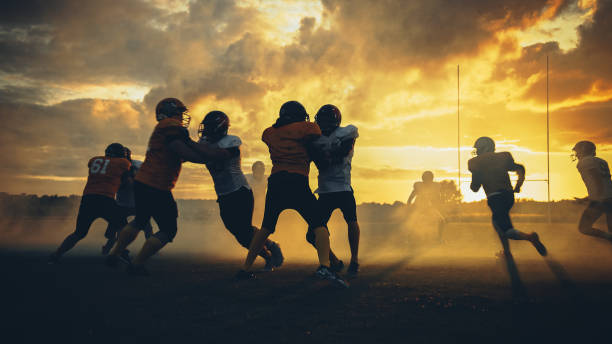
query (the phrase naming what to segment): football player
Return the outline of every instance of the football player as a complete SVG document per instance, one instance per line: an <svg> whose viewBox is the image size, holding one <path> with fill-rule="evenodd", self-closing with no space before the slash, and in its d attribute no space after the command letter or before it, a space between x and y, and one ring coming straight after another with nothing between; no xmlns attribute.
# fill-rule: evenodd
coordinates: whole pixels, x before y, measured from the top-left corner
<svg viewBox="0 0 612 344"><path fill-rule="evenodd" d="M257 255L261 250L270 234L274 233L278 218L282 211L289 209L294 209L299 213L313 230L320 266L316 271L316 276L346 288L348 284L330 269L330 249L329 234L325 226L325 222L318 206L317 200L310 189L308 177L310 165L309 151L312 147L312 142L322 135L318 124L309 122L309 117L304 107L298 101L289 101L282 105L279 112L279 117L274 125L268 128L263 132L262 141L268 145L273 167L269 178L265 204L264 217L261 230L256 233L252 241L242 270L237 274L237 278L250 278L255 277L250 270Z"/></svg>
<svg viewBox="0 0 612 344"><path fill-rule="evenodd" d="M474 144L475 152L475 157L468 161L468 169L472 173L471 190L477 193L482 185L487 196L487 202L492 212L492 219L493 225L501 241L504 255L510 255L508 239L519 240L526 240L532 243L540 255L546 256L547 250L541 242L537 233L533 232L529 234L520 231L514 228L510 218L509 213L514 204L514 193L519 193L525 179L525 166L515 163L510 152L495 152L495 143L490 137L479 137ZM519 178L514 188L512 187L508 173L510 171L516 172Z"/></svg>
<svg viewBox="0 0 612 344"><path fill-rule="evenodd" d="M335 209L340 209L348 227L348 238L351 254L351 258L347 273L353 277L359 272L358 254L360 231L356 211L356 203L351 182L351 166L355 142L358 136L358 128L352 125L340 127L342 117L339 109L335 105L327 104L320 108L315 117L315 121L320 127L322 135L313 142L316 158L315 162L319 170L318 179L318 189L314 192L319 194L318 202L326 225ZM330 251L330 261L332 270L340 270L344 264ZM307 234L307 240L315 246L314 234L311 227Z"/></svg>
<svg viewBox="0 0 612 344"><path fill-rule="evenodd" d="M588 205L581 216L579 224L579 231L584 234L602 238L612 242L612 182L608 163L604 160L596 156L596 148L595 144L589 141L579 141L573 148L573 159L578 161L577 168L587 189L588 197L577 200L582 201L588 201ZM594 224L604 213L606 214L608 231L606 232L592 227Z"/></svg>
<svg viewBox="0 0 612 344"><path fill-rule="evenodd" d="M126 158L125 148L120 143L113 143L106 148L104 156L96 156L90 159L88 163L89 173L86 185L84 189L77 218L75 231L69 235L65 239L55 252L50 255L48 263L57 263L63 254L75 246L77 242L86 236L92 223L98 218L102 218L109 222L113 234L126 224L125 218L121 216L115 201L115 195L123 178L126 178L131 164ZM117 254L125 252L121 249Z"/></svg>
<svg viewBox="0 0 612 344"><path fill-rule="evenodd" d="M254 234L258 229L252 225L254 202L253 193L241 169L241 162L240 147L242 143L238 136L228 135L228 129L230 125L230 120L224 112L218 111L211 111L203 119L199 128L200 141L220 150L228 150L226 159L209 160L206 164L208 170L213 180L219 206L221 218L225 226L235 237L242 246L248 249ZM264 270L270 271L281 266L283 262L283 255L278 244L268 239L259 254L266 262Z"/></svg>
<svg viewBox="0 0 612 344"><path fill-rule="evenodd" d="M128 267L128 272L137 275L147 275L148 273L144 266L145 261L174 239L177 232L177 221L178 213L177 206L171 191L177 182L183 162L205 163L207 159L216 158L230 154L226 151L221 151L208 147L204 144L197 144L191 140L187 129L190 119L187 109L181 101L175 98L165 98L157 104L155 112L157 123L149 140L145 160L134 179L134 192L136 208L136 218L121 231L116 244L107 257L106 262L108 266L115 267L118 263L118 256L137 236L140 230L144 229L152 216L159 228L157 232L147 239L139 253Z"/></svg>
<svg viewBox="0 0 612 344"><path fill-rule="evenodd" d="M135 206L133 184L135 175L142 164L142 161L131 159L131 150L125 146L126 158L132 164L128 174L123 178L116 195L116 203L120 212L121 216L125 218L127 223L127 217L135 215ZM105 237L108 239L106 244L102 248L102 254L106 256L116 241L117 237L117 228L114 228L109 224L105 233ZM149 220L143 230L147 239L152 235L152 227Z"/></svg>
<svg viewBox="0 0 612 344"><path fill-rule="evenodd" d="M420 212L432 212L438 223L438 240L442 243L442 236L446 220L439 209L441 204L441 189L440 184L434 181L434 174L430 171L425 171L422 175L422 181L414 183L413 189L406 204L409 206L409 212L411 215Z"/></svg>
<svg viewBox="0 0 612 344"><path fill-rule="evenodd" d="M265 174L265 164L261 161L256 161L252 166L252 174L246 174L245 177L253 192L254 200L254 215L253 215L255 223L261 223L263 216L263 210L265 203L265 198L267 186L267 178Z"/></svg>

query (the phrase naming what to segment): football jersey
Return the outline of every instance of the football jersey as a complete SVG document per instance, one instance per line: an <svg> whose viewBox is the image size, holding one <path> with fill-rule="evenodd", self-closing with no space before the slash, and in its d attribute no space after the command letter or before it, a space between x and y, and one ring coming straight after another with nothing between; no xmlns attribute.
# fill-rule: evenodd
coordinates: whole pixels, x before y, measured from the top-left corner
<svg viewBox="0 0 612 344"><path fill-rule="evenodd" d="M436 182L429 182L427 183L419 181L414 183L414 190L416 195L415 204L434 205L440 202L441 198L440 194L441 190L440 184Z"/></svg>
<svg viewBox="0 0 612 344"><path fill-rule="evenodd" d="M130 167L130 163L127 159L114 157L97 156L90 159L88 163L89 173L86 185L83 192L83 195L92 194L102 195L114 199L116 193L120 185L122 176Z"/></svg>
<svg viewBox="0 0 612 344"><path fill-rule="evenodd" d="M316 123L302 121L284 125L279 127L269 127L263 132L262 141L268 145L270 155L273 165L271 174L283 171L300 174L308 176L310 165L310 159L305 145L309 142L321 136L321 131L319 127Z"/></svg>
<svg viewBox="0 0 612 344"><path fill-rule="evenodd" d="M482 185L487 196L488 196L492 193L504 190L513 191L509 176L508 171L514 167L515 163L512 156L509 152L487 152L473 158L468 161L468 169L474 174L479 174Z"/></svg>
<svg viewBox="0 0 612 344"><path fill-rule="evenodd" d="M318 189L314 191L320 194L325 193L347 191L352 191L351 184L351 167L354 150L352 150L340 162L334 162L329 166L319 171L318 180ZM323 135L314 141L315 148L325 153L330 153L338 150L344 141L356 139L358 136L357 126L349 125L345 127L338 127L328 136Z"/></svg>
<svg viewBox="0 0 612 344"><path fill-rule="evenodd" d="M187 129L183 127L181 121L171 118L167 118L158 122L149 140L148 146L145 159L138 173L135 178L135 180L155 188L169 191L173 189L180 174L182 161L180 157L173 152L168 148L168 144L175 140L189 140L189 135Z"/></svg>
<svg viewBox="0 0 612 344"><path fill-rule="evenodd" d="M213 160L207 163L206 166L213 180L215 189L217 196L225 195L238 190L243 187L250 189L250 187L241 169L241 156L239 155L229 159L221 160ZM227 135L216 142L209 142L207 138L203 137L200 141L208 144L212 147L225 149L232 148L239 148L242 143L239 137L231 135Z"/></svg>
<svg viewBox="0 0 612 344"><path fill-rule="evenodd" d="M119 188L116 195L116 203L120 206L130 208L134 208L135 206L133 183L122 183ZM133 177L138 171L142 164L142 162L138 160L132 160L131 165L131 169L130 174L131 172Z"/></svg>
<svg viewBox="0 0 612 344"><path fill-rule="evenodd" d="M612 197L612 183L609 166L606 161L594 156L593 156L583 158L578 161L577 168L580 173L588 192L589 199L597 201L601 201ZM586 172L593 169L595 169L598 173L597 179L599 177L603 187L601 190L597 190L596 185L596 180Z"/></svg>

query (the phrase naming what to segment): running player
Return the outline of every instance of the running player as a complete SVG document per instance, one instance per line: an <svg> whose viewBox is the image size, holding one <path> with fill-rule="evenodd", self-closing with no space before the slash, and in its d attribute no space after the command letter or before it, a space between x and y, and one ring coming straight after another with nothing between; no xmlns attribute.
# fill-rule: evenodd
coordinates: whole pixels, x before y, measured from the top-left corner
<svg viewBox="0 0 612 344"><path fill-rule="evenodd" d="M348 227L348 237L351 254L351 260L347 272L350 276L356 276L359 270L358 255L360 232L356 211L356 203L351 182L351 166L355 142L358 136L358 128L352 125L340 127L342 117L339 109L335 105L328 104L321 107L314 118L321 130L322 136L315 140L313 144L316 150L316 154L319 158L315 162L319 170L318 181L318 189L314 192L319 194L318 203L323 215L323 220L326 225L335 209L340 209ZM330 261L332 269L338 271L342 268L343 264L330 249ZM315 245L314 234L310 229L307 234L307 240L313 245Z"/></svg>
<svg viewBox="0 0 612 344"><path fill-rule="evenodd" d="M410 195L407 204L409 208L409 214L414 215L420 213L424 213L431 212L438 223L438 240L442 242L443 231L446 223L446 219L442 214L440 210L441 201L441 189L440 184L434 181L434 174L430 171L425 171L422 175L422 182L414 182L413 190Z"/></svg>
<svg viewBox="0 0 612 344"><path fill-rule="evenodd" d="M131 164L131 168L124 178L123 178L116 195L116 203L121 216L125 218L126 224L128 216L133 216L135 213L134 188L133 190L134 176L142 165L142 161L131 159L131 150L125 146L126 158ZM108 239L106 244L102 248L102 254L106 256L118 238L117 228L114 228L109 224L105 233L105 237ZM152 234L152 227L149 220L143 230L147 240Z"/></svg>
<svg viewBox="0 0 612 344"><path fill-rule="evenodd" d="M581 216L579 224L579 231L584 234L612 241L612 182L608 163L604 160L596 156L596 148L595 144L589 141L579 141L573 148L573 158L578 160L577 168L588 191L588 197L577 200L582 201L588 201L588 205ZM592 227L594 224L604 213L606 214L608 231L606 232Z"/></svg>
<svg viewBox="0 0 612 344"><path fill-rule="evenodd" d="M177 232L177 222L178 212L176 203L171 192L177 182L183 161L199 163L204 163L206 159L217 158L221 155L230 154L225 151L221 152L210 148L203 144L197 144L190 139L187 129L190 119L187 109L180 100L173 98L167 98L160 101L156 107L156 118L158 122L154 129L149 141L145 159L134 181L134 192L136 207L136 218L120 232L117 243L107 257L106 264L112 267L117 266L119 253L123 251L137 236L140 230L144 229L152 216L160 230L146 240L141 250L132 263L128 267L128 272L139 275L147 275L148 273L144 266L145 261L174 239Z"/></svg>
<svg viewBox="0 0 612 344"><path fill-rule="evenodd" d="M255 223L261 223L263 216L263 211L265 204L265 200L267 185L267 178L265 174L265 164L261 161L256 161L252 166L252 174L246 174L245 176L249 185L253 191L254 201L254 206L253 217Z"/></svg>
<svg viewBox="0 0 612 344"><path fill-rule="evenodd" d="M203 119L199 128L200 142L206 143L211 147L220 150L226 150L228 154L226 159L209 160L206 165L213 180L218 200L221 218L225 226L235 237L242 246L248 249L254 234L258 229L252 225L254 202L253 193L241 169L241 162L240 147L242 143L238 136L228 135L228 130L230 123L228 116L222 111L211 111ZM278 244L270 240L266 240L264 247L258 254L266 261L264 271L270 271L281 266L283 262L283 255Z"/></svg>
<svg viewBox="0 0 612 344"><path fill-rule="evenodd" d="M113 143L106 148L104 156L96 156L90 159L88 163L89 173L86 185L84 189L78 213L75 232L69 234L55 252L50 255L48 263L57 263L61 257L87 235L91 225L98 217L107 220L111 229L112 235L126 224L125 219L121 216L114 198L122 179L126 177L131 164L126 158L125 148L120 143ZM118 250L118 254L124 252Z"/></svg>
<svg viewBox="0 0 612 344"><path fill-rule="evenodd" d="M305 220L313 230L320 266L315 273L319 278L328 280L340 286L347 287L347 283L331 270L329 255L330 250L329 233L326 228L317 201L310 188L308 178L310 163L309 151L312 147L312 142L321 136L321 131L317 124L309 122L309 117L304 107L298 101L289 101L282 105L279 112L279 117L274 125L263 131L262 140L268 145L273 166L268 182L268 186L263 223L261 230L256 233L251 243L243 268L238 274L237 278L250 278L255 277L250 270L257 255L261 250L270 234L274 233L278 218L282 211L289 209L295 209Z"/></svg>
<svg viewBox="0 0 612 344"><path fill-rule="evenodd" d="M519 193L525 178L525 167L514 162L512 155L508 152L495 152L495 143L490 137L481 137L474 143L475 157L469 160L468 168L472 174L472 179L470 187L472 191L477 192L482 185L487 196L488 204L492 212L492 219L493 225L500 238L505 256L510 254L508 239L519 240L526 240L532 243L540 255L545 256L547 251L544 245L540 242L538 234L534 232L529 234L519 231L514 228L510 218L509 213L514 204L514 193ZM516 172L519 178L514 188L512 187L508 173L510 171Z"/></svg>

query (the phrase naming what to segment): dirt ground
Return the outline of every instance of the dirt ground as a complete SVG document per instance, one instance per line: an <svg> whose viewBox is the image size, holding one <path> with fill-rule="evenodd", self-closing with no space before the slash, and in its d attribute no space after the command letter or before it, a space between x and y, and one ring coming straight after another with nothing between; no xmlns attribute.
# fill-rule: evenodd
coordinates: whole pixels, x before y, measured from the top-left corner
<svg viewBox="0 0 612 344"><path fill-rule="evenodd" d="M123 269L113 270L103 265L103 257L99 254L105 224L101 221L94 224L88 236L57 265L46 265L46 257L72 229L74 220L12 223L3 225L0 234L0 270L2 274L0 301L4 314L0 329L7 343L73 342L84 343L196 342L217 343L249 342L264 343L364 343L409 342L414 343L471 342L475 343L574 342L606 341L610 332L610 311L612 304L612 244L580 235L573 224L518 224L525 231L537 230L550 251L550 258L542 259L528 243L512 243L514 258L510 263L495 256L500 244L488 223L452 223L446 228L443 244L435 243L435 231L407 229L400 224L392 225L373 222L362 224L361 273L348 290L340 290L314 278L313 273L317 266L315 251L303 240L304 226L287 218L281 219L279 232L274 235L285 251L286 264L274 273L260 274L256 280L236 282L233 278L246 252L221 225L181 222L177 239L149 262L150 277L129 277ZM332 245L342 259L348 260L346 233L341 221L331 222ZM130 248L135 251L143 244L140 237Z"/></svg>
<svg viewBox="0 0 612 344"><path fill-rule="evenodd" d="M275 272L259 275L255 281L236 281L232 279L240 261L221 261L201 256L162 255L152 260L149 267L154 274L148 277L131 277L123 271L105 268L100 255L74 255L66 257L59 265L45 265L46 252L5 250L0 251L0 268L3 273L2 304L5 316L1 327L7 343L28 342L77 342L82 343L105 342L209 342L282 342L291 343L314 342L337 343L408 342L567 342L574 341L587 342L608 338L612 300L612 270L582 266L546 264L539 260L521 260L516 263L527 295L513 295L511 283L502 261L492 258L480 259L440 260L414 265L409 257L392 263L363 265L361 275L351 281L351 287L343 291L311 277L315 265L290 263ZM569 270L578 272L570 279Z"/></svg>

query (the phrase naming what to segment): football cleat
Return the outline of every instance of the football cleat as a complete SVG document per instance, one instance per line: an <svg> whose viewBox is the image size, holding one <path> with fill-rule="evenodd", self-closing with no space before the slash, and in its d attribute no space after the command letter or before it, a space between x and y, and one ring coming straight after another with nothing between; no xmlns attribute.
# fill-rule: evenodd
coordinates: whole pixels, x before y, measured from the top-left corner
<svg viewBox="0 0 612 344"><path fill-rule="evenodd" d="M274 271L274 267L272 263L272 259L266 259L264 267L258 270L258 272L270 272Z"/></svg>
<svg viewBox="0 0 612 344"><path fill-rule="evenodd" d="M271 262L271 263L274 268L278 268L281 267L284 261L284 257L282 253L282 251L278 243L274 242L270 242L272 243L266 246L270 251L272 255Z"/></svg>
<svg viewBox="0 0 612 344"><path fill-rule="evenodd" d="M315 274L319 279L326 280L330 282L334 285L341 288L348 288L349 284L344 280L336 273L332 271L328 267L324 266L320 266L316 271Z"/></svg>
<svg viewBox="0 0 612 344"><path fill-rule="evenodd" d="M539 239L539 237L537 233L533 232L532 234L531 232L530 238L529 240L536 249L541 256L546 256L547 254L547 250L546 248Z"/></svg>
<svg viewBox="0 0 612 344"><path fill-rule="evenodd" d="M359 271L359 264L355 262L351 262L348 267L347 272L348 275L353 277L357 275Z"/></svg>
<svg viewBox="0 0 612 344"><path fill-rule="evenodd" d="M239 270L237 274L235 275L235 279L240 280L244 280L255 279L256 277L252 272L243 270Z"/></svg>
<svg viewBox="0 0 612 344"><path fill-rule="evenodd" d="M136 276L150 276L150 274L148 270L143 266L145 265L137 265L129 264L126 270L128 274Z"/></svg>

